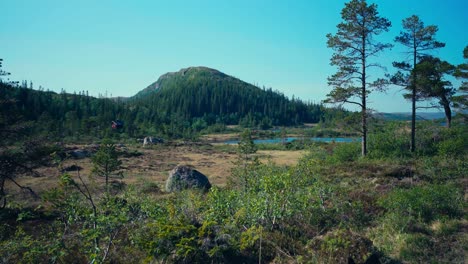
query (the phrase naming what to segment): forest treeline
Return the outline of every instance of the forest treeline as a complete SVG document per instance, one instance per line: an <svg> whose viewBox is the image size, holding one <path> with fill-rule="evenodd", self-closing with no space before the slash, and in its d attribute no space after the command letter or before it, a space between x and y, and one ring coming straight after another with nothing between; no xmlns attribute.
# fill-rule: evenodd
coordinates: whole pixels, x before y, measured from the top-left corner
<svg viewBox="0 0 468 264"><path fill-rule="evenodd" d="M337 33L328 35L328 44L335 52L331 61L339 70L328 79L332 87L328 102L360 105L361 113L355 114L293 99L269 89L261 89L211 69L197 67L167 74L132 98L94 98L83 92L73 94L36 90L28 83L0 83L0 235L0 263L363 263L466 263L468 234L467 210L468 129L466 125L468 62L455 66L434 57L418 56L418 50L413 50L413 62L395 62L397 72L385 80L373 80L365 73L369 65L378 66L367 60L391 46L376 41L374 37L388 30L391 21L379 16L376 5L363 0L352 0L345 4ZM199 132L218 131L231 124L255 128L323 121L334 129L359 131L363 141L347 143L319 143L305 140L309 128L280 129L281 138L291 134L305 135L296 142L282 142L270 147L282 150L300 148L308 152L294 165L273 164L253 141L253 133L248 128L241 134L239 145L226 145L182 143L143 147L135 142L120 140L146 134L170 137L191 137ZM185 152L202 156L197 166L215 166L211 159L228 160L232 154L232 171L223 162L220 172L206 176L211 180L225 179L224 185L214 182L208 191L190 189L169 193L151 172L165 173L179 162L194 162L194 155L179 160L173 157ZM389 82L406 88L412 109L412 122L374 120L369 113L367 97L371 91L381 91ZM438 106L456 109L460 114L445 128L439 122L415 121L416 108L421 100L433 101ZM404 20L405 31L412 28L426 34L421 40L431 48L442 48L442 44L433 38L438 27L424 25L416 15ZM397 41L407 47L412 30L398 36ZM453 88L449 76L460 78L461 86ZM116 123L116 130L111 129L111 120L123 120ZM57 144L57 138L71 139L63 144ZM464 49L463 58L468 60L468 47ZM1 68L0 58L0 76L8 75ZM285 159L294 159L286 151ZM342 121L331 124L332 118Z"/></svg>
<svg viewBox="0 0 468 264"><path fill-rule="evenodd" d="M57 93L41 89L35 90L32 83L25 82L15 84L4 82L0 83L0 98L4 101L14 101L14 104L2 104L0 107L15 107L8 111L15 111L26 121L35 121L33 128L37 133L43 133L60 138L85 136L94 137L102 137L111 135L111 121L122 119L124 126L116 132L123 137L135 137L149 134L173 138L192 137L201 131L215 132L225 129L227 125L240 125L244 127L265 129L274 126L286 126L320 122L345 113L342 109L328 109L319 104L304 102L295 98L290 99L283 94L271 89L262 89L216 71L202 68L190 68L189 72L184 74L180 72L165 78L162 87L156 91L146 92L145 96L138 95L129 99L97 97L89 96L87 90L71 94L64 91Z"/></svg>
<svg viewBox="0 0 468 264"><path fill-rule="evenodd" d="M289 99L285 95L271 89L260 88L215 70L203 67L191 67L169 75L165 75L154 85L159 88L152 91L146 91L146 96L138 96L133 103L147 107L152 112L167 116L174 112L187 119L201 118L208 123L240 124L246 127L253 127L257 125L264 127L270 127L274 125L296 125L306 122L314 123L318 122L323 118L324 110L319 104L307 103L295 98Z"/></svg>

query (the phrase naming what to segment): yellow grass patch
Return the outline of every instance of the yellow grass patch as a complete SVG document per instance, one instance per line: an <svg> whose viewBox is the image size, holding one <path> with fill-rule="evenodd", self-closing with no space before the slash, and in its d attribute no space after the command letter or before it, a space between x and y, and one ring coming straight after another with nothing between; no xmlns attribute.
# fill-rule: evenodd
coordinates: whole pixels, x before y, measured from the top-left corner
<svg viewBox="0 0 468 264"><path fill-rule="evenodd" d="M168 175L169 171L178 165L190 165L207 176L212 184L220 186L225 185L237 158L235 150L228 152L208 146L203 147L195 146L156 146L152 148L129 147L129 152L137 150L143 154L137 157L121 158L124 176L123 181L127 184L132 184L139 185L150 182L154 182L163 187ZM44 176L35 178L26 176L16 178L20 184L31 187L39 194L46 190L58 186L59 178L62 173L55 167L44 167L37 170ZM279 165L295 165L298 161L307 151L294 151L262 150L257 153L262 162L272 162ZM72 165L76 165L82 168L80 174L87 183L91 175L92 165L90 158L76 160L68 160L63 163L63 167L67 167ZM6 188L16 197L24 197L14 185L10 184ZM94 178L97 184L103 183L103 179L99 178ZM69 172L72 176L76 178L77 172Z"/></svg>

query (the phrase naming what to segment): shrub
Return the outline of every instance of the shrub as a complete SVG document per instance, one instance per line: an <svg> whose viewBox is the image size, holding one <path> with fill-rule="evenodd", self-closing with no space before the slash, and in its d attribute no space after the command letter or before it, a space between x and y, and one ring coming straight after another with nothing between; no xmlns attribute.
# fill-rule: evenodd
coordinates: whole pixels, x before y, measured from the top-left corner
<svg viewBox="0 0 468 264"><path fill-rule="evenodd" d="M468 154L468 130L464 127L454 127L443 131L441 136L442 140L437 144L437 153L442 156L453 157L459 157Z"/></svg>
<svg viewBox="0 0 468 264"><path fill-rule="evenodd" d="M400 256L402 260L408 261L410 263L429 263L432 258L433 247L433 243L430 238L426 235L418 233L419 234L414 234L408 235L402 248L400 252Z"/></svg>
<svg viewBox="0 0 468 264"><path fill-rule="evenodd" d="M370 257L373 260L378 261L377 252L373 245L372 241L365 237L349 230L337 229L339 230L332 231L326 234L322 237L318 237L311 241L308 246L310 256L308 257L315 263L368 263Z"/></svg>
<svg viewBox="0 0 468 264"><path fill-rule="evenodd" d="M405 123L389 123L379 130L373 133L369 134L368 142L368 146L369 152L368 157L373 158L397 158L406 157L410 155L409 148L409 136L405 129Z"/></svg>
<svg viewBox="0 0 468 264"><path fill-rule="evenodd" d="M349 162L357 160L360 156L361 147L359 142L353 142L351 143L338 143L334 149L333 150L333 154L326 159L330 162L333 163Z"/></svg>
<svg viewBox="0 0 468 264"><path fill-rule="evenodd" d="M410 216L415 218L424 222L428 222L446 217L451 218L460 217L463 213L463 197L459 189L452 185L442 185L432 184L434 185L420 186L409 189L399 189L395 190L386 197L378 202L387 210L403 216Z"/></svg>
<svg viewBox="0 0 468 264"><path fill-rule="evenodd" d="M421 177L423 179L433 183L443 183L453 179L462 178L466 177L466 172L468 169L468 161L462 157L465 157L463 156L457 158L446 156L437 156L433 157L428 157L420 158L417 164L417 170Z"/></svg>

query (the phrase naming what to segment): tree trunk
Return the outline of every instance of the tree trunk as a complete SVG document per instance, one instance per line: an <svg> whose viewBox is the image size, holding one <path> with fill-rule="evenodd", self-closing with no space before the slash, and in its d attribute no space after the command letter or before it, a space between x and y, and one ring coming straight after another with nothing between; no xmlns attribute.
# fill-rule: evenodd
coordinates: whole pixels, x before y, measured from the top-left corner
<svg viewBox="0 0 468 264"><path fill-rule="evenodd" d="M441 101L444 108L445 115L446 121L446 127L449 128L451 127L451 111L450 104L446 97L444 96Z"/></svg>
<svg viewBox="0 0 468 264"><path fill-rule="evenodd" d="M0 201L2 201L2 204L0 206L1 209L4 209L6 207L7 199L4 189L5 187L5 180L6 180L4 176L2 176L0 180Z"/></svg>
<svg viewBox="0 0 468 264"><path fill-rule="evenodd" d="M415 152L415 140L416 120L416 92L415 77L413 74L413 79L411 84L412 88L412 108L411 129L411 141L410 150L411 152ZM417 50L415 45L416 41L414 39L413 59L413 71L415 67L417 62Z"/></svg>
<svg viewBox="0 0 468 264"><path fill-rule="evenodd" d="M363 105L362 110L362 114L361 119L362 117L362 145L361 149L362 151L361 153L363 157L366 156L367 152L367 116L366 105L366 101L365 97L363 97L362 102ZM362 90L363 94L367 93L366 92L364 87Z"/></svg>
<svg viewBox="0 0 468 264"><path fill-rule="evenodd" d="M366 96L366 56L365 58L366 50L366 38L367 37L363 36L362 41L362 76L361 80L362 84L362 108L361 112L362 126L362 141L361 154L363 157L366 156L367 152L367 129Z"/></svg>
<svg viewBox="0 0 468 264"><path fill-rule="evenodd" d="M411 143L410 150L411 152L415 152L415 138L416 120L416 87L413 83L412 92L412 110L411 129Z"/></svg>

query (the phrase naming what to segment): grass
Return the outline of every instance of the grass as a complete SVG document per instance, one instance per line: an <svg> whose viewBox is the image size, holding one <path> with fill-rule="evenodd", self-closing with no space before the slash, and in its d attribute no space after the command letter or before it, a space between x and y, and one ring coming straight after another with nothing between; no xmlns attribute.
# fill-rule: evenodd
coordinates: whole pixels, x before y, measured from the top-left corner
<svg viewBox="0 0 468 264"><path fill-rule="evenodd" d="M127 146L127 154L122 156L126 186L149 200L167 202L169 212L180 210L181 219L187 216L202 226L201 230L210 227L215 234L219 227L210 221L198 222L206 219L227 221L229 229L239 223L240 230L220 230L234 236L238 234L253 235L246 240L253 245L249 250L256 255L255 229L245 227L253 216L262 216L260 223L264 225L269 241L275 242L275 247L269 248L267 243L263 244L263 254L267 258L268 251L273 259L277 248L288 254L278 254L272 262L279 263L288 262L289 254L300 260L330 263L348 263L347 254L360 261L373 257L381 257L382 263L451 263L464 263L468 243L466 213L466 163L463 157L442 156L399 158L361 158L355 144L315 144L308 146L306 150L287 150L280 144L260 147L256 155L264 165L252 169L251 175L263 180L248 192L240 193L238 189L216 188L208 194L195 197L163 193L164 183L170 170L180 164L191 165L206 175L214 186L225 187L237 158L237 145L186 143L177 142L144 148L139 146ZM39 191L49 189L58 183L59 171L53 167L45 167L40 170L45 176L41 178L17 178L20 182ZM90 159L68 160L63 166L77 165L83 168L82 175L89 175L91 167ZM15 201L27 196L17 192ZM288 208L288 214L273 209ZM282 221L276 222L276 218L269 219L270 215L278 216ZM244 204L247 193L250 200L255 202ZM286 164L289 168L273 166ZM161 217L165 219L168 214L164 212ZM280 206L268 206L275 202ZM282 192L285 188L292 192ZM296 186L298 179L303 180Z"/></svg>
<svg viewBox="0 0 468 264"><path fill-rule="evenodd" d="M184 164L192 166L207 176L212 184L219 186L225 186L232 169L237 158L237 145L213 144L215 145L182 145L178 146L164 145L156 145L148 148L144 148L139 145L133 146L127 146L126 154L121 156L123 171L124 175L123 182L128 185L145 186L146 189L155 189L155 186L149 186L154 183L159 186L163 186L168 176L168 172L178 165ZM20 177L16 180L21 184L27 186L32 186L37 193L40 194L53 187L58 185L59 179L61 172L55 167L44 167L37 169L42 177ZM295 165L306 152L302 151L268 150L260 150L257 154L262 162L266 162L270 161L280 165ZM90 181L89 176L91 173L92 166L90 158L76 160L66 160L62 165L64 168L69 166L76 165L81 167L80 173L85 181ZM29 195L20 191L9 182L7 188L14 199L19 198L20 201L25 199L29 201ZM79 148L85 146L73 144L72 147ZM69 172L73 177L77 172ZM100 182L101 178L94 181Z"/></svg>

